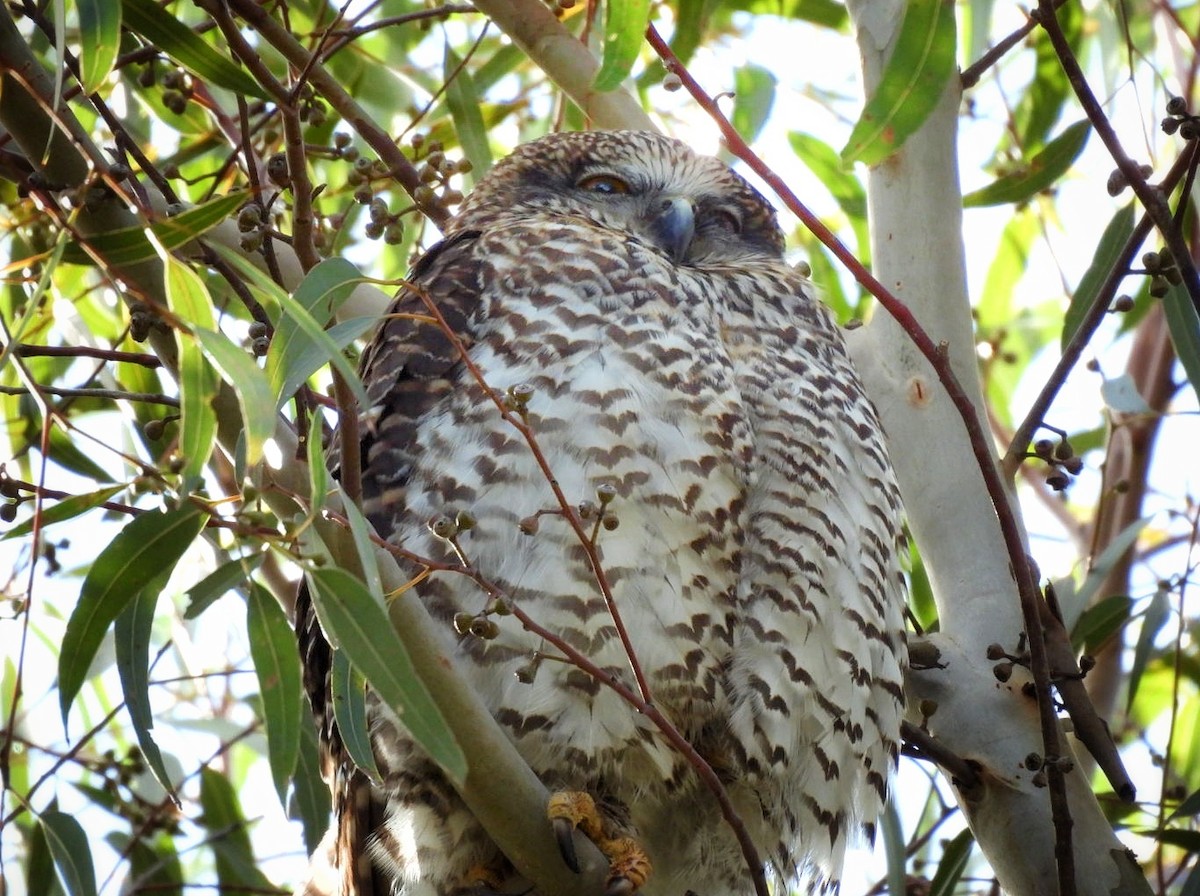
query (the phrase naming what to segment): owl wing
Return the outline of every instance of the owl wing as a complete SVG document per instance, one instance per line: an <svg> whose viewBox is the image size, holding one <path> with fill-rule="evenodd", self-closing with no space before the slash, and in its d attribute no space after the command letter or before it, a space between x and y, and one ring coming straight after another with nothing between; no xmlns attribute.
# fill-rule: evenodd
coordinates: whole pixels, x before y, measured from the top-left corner
<svg viewBox="0 0 1200 896"><path fill-rule="evenodd" d="M462 231L435 244L413 267L406 286L394 301L362 357L358 371L371 405L359 415L360 451L363 511L380 536L391 539L404 510L405 485L414 463L414 441L422 420L455 386L465 367L458 349L431 318L422 293L434 303L453 332L468 346L479 307L479 263L473 254L479 231ZM331 692L333 650L320 627L307 586L302 579L296 601L296 630L305 690L318 728L323 776L329 784L334 798L334 824L314 859L331 867L313 870L308 884L300 892L307 896L382 896L387 890L374 878L366 841L383 820L384 802L374 798L369 778L350 760L335 720ZM336 476L340 473L340 445L335 437L327 450L329 466Z"/></svg>

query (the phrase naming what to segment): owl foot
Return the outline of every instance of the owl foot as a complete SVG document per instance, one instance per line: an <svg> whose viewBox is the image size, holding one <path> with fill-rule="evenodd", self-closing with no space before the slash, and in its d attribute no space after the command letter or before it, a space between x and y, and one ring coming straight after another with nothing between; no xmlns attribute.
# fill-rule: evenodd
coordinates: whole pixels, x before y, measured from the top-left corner
<svg viewBox="0 0 1200 896"><path fill-rule="evenodd" d="M591 840L609 861L609 872L606 883L607 896L632 896L642 887L652 871L650 860L640 845L632 838L622 836L610 837L592 797L585 792L561 791L552 794L548 804L547 813L553 825L561 855L568 866L578 874L580 869L573 841L573 832L577 829Z"/></svg>

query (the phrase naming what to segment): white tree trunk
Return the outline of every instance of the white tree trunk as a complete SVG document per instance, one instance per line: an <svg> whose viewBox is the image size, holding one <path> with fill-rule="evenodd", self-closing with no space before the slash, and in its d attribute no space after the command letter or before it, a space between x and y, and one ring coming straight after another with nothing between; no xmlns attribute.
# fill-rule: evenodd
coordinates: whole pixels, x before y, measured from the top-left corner
<svg viewBox="0 0 1200 896"><path fill-rule="evenodd" d="M1044 752L1035 701L1021 692L1029 676L1019 666L1006 684L996 680L986 647L996 641L1014 654L1023 625L1015 582L998 523L960 417L931 368L890 315L880 309L869 325L849 334L851 352L883 419L914 537L928 572L940 616L940 631L924 639L937 655L936 667L912 670L907 683L911 721L918 724L920 701L934 701L937 709L928 720L928 731L955 754L979 764L982 786L968 796L954 789L971 828L1006 891L1023 896L1056 893L1055 837L1047 790L1033 783L1034 772L1024 767L1025 756ZM867 193L875 277L904 301L935 343L945 343L955 375L971 398L986 429L966 282L956 138L961 90L955 77L932 116L899 152L869 172ZM1088 896L1148 892L1143 876L1104 818L1084 776L1078 771L1065 775L1073 829L1077 891ZM860 0L848 4L857 29L867 95L875 89L904 16L904 0Z"/></svg>

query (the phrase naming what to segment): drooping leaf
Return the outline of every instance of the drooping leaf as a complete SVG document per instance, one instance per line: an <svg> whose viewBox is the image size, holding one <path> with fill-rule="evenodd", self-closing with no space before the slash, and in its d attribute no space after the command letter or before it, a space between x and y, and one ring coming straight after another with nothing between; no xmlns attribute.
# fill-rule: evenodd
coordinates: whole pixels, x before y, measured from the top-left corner
<svg viewBox="0 0 1200 896"><path fill-rule="evenodd" d="M1075 599L1078 603L1078 607L1089 607L1093 602L1098 590L1110 571L1126 552L1132 549L1142 531L1150 523L1150 518L1146 517L1135 521L1124 528L1108 545L1092 563L1084 582L1075 594ZM1080 611L1076 608L1064 608L1068 618L1074 618Z"/></svg>
<svg viewBox="0 0 1200 896"><path fill-rule="evenodd" d="M1049 187L1066 173L1085 147L1090 131L1090 124L1086 121L1080 121L1070 126L1017 170L1001 177L987 186L965 196L963 200L964 207L979 207L1022 202Z"/></svg>
<svg viewBox="0 0 1200 896"><path fill-rule="evenodd" d="M365 696L365 683L361 675L353 670L343 650L336 650L333 654L330 687L335 719L345 747L352 760L373 781L379 782L381 778L376 765L370 741Z"/></svg>
<svg viewBox="0 0 1200 896"><path fill-rule="evenodd" d="M179 384L181 408L180 440L179 449L184 463L182 471L184 478L198 477L205 468L216 441L217 421L212 402L217 393L219 378L196 340L188 332L176 331L179 354ZM200 328L213 329L212 301L202 279L186 265L168 254L165 260L165 289L171 310L181 322Z"/></svg>
<svg viewBox="0 0 1200 896"><path fill-rule="evenodd" d="M1061 344L1064 348L1074 335L1087 312L1094 302L1102 285L1117 262L1134 229L1134 205L1131 203L1118 211L1108 223L1098 244L1091 263L1080 280L1065 314Z"/></svg>
<svg viewBox="0 0 1200 896"><path fill-rule="evenodd" d="M300 820L303 826L306 851L311 854L316 850L328 826L331 807L331 797L328 785L323 779L316 728L311 716L306 713L302 721L297 766L292 782L291 799L288 804L288 817Z"/></svg>
<svg viewBox="0 0 1200 896"><path fill-rule="evenodd" d="M492 156L488 139L488 132L481 110L481 100L469 70L447 42L444 54L443 73L446 85L446 102L455 126L455 130L466 158L471 162L472 169L467 178L469 183L474 183L491 168Z"/></svg>
<svg viewBox="0 0 1200 896"><path fill-rule="evenodd" d="M144 38L153 46L198 77L202 82L227 89L235 93L266 100L271 96L246 72L212 47L177 18L151 0L121 0L124 25Z"/></svg>
<svg viewBox="0 0 1200 896"><path fill-rule="evenodd" d="M34 824L22 832L26 834L25 873L25 880L28 896L66 896L66 891L61 884L55 871L54 858L49 846L44 828L41 824ZM14 759L24 754L14 752ZM16 792L22 792L21 788L13 787Z"/></svg>
<svg viewBox="0 0 1200 896"><path fill-rule="evenodd" d="M867 204L865 188L855 173L844 168L835 149L820 139L809 134L794 131L789 133L789 142L799 158L820 181L833 197L846 217L855 234L858 259L867 267L870 263L870 246L867 225ZM814 277L824 288L828 288L826 281L819 277Z"/></svg>
<svg viewBox="0 0 1200 896"><path fill-rule="evenodd" d="M1159 587L1153 596L1143 616L1141 630L1135 647L1133 660L1129 672L1126 712L1129 712L1134 702L1141 679L1149 661L1155 638L1170 615L1169 591L1165 588Z"/></svg>
<svg viewBox="0 0 1200 896"><path fill-rule="evenodd" d="M282 313L269 347L265 367L268 379L276 395L276 407L281 407L311 375L326 363L332 363L350 385L363 407L370 405L355 371L342 355L342 348L372 324L367 320L344 321L328 331L322 328L363 277L351 263L342 258L332 258L323 261L310 270L292 296L279 295Z"/></svg>
<svg viewBox="0 0 1200 896"><path fill-rule="evenodd" d="M275 434L276 417L271 411L275 404L273 392L265 374L253 361L248 353L232 343L223 333L197 326L194 332L207 358L233 388L236 394L243 422L242 436L245 447L245 463L252 466L260 460L265 443Z"/></svg>
<svg viewBox="0 0 1200 896"><path fill-rule="evenodd" d="M85 678L87 671L106 632L117 616L150 581L173 567L202 530L206 517L190 504L175 510L145 512L132 519L97 556L83 583L79 599L66 625L59 660L59 686L60 706L65 725L67 713Z"/></svg>
<svg viewBox="0 0 1200 896"><path fill-rule="evenodd" d="M57 873L70 896L97 896L94 866L88 839L81 824L73 815L56 810L49 810L39 815L39 821L51 853Z"/></svg>
<svg viewBox="0 0 1200 896"><path fill-rule="evenodd" d="M970 858L975 841L970 829L964 829L945 845L937 870L931 883L928 896L953 896Z"/></svg>
<svg viewBox="0 0 1200 896"><path fill-rule="evenodd" d="M1031 35L1035 59L1033 72L1012 116L1012 142L1030 152L1035 152L1042 147L1055 124L1059 121L1066 102L1073 94L1070 83L1063 70L1058 54L1044 29L1038 29ZM1079 54L1087 15L1082 5L1062 4L1055 9L1059 24L1072 49Z"/></svg>
<svg viewBox="0 0 1200 896"><path fill-rule="evenodd" d="M875 166L897 151L922 124L937 105L950 78L955 72L956 38L954 4L945 0L909 0L894 50L886 65L879 83L866 105L841 154L845 165L858 161Z"/></svg>
<svg viewBox="0 0 1200 896"><path fill-rule="evenodd" d="M280 605L263 586L252 583L247 606L247 628L251 653L259 684L260 696L268 746L268 756L274 784L282 805L286 805L287 786L297 764L302 716L301 668L294 633Z"/></svg>
<svg viewBox="0 0 1200 896"><path fill-rule="evenodd" d="M1128 595L1110 595L1084 611L1071 631L1071 639L1074 647L1088 653L1093 653L1099 649L1118 631L1123 627L1130 617L1133 602Z"/></svg>
<svg viewBox="0 0 1200 896"><path fill-rule="evenodd" d="M149 694L149 666L150 638L157 599L170 574L169 568L140 590L131 603L120 612L115 621L114 634L117 667L122 687L123 695L139 746L152 774L167 793L173 795L177 785L170 778L160 750L151 732L154 723Z"/></svg>
<svg viewBox="0 0 1200 896"><path fill-rule="evenodd" d="M906 879L905 839L902 824L894 802L890 801L885 805L880 825L887 862L887 879L890 892L898 893L903 892Z"/></svg>
<svg viewBox="0 0 1200 896"><path fill-rule="evenodd" d="M1200 318L1193 303L1184 286L1180 284L1172 287L1162 299L1164 312L1170 337L1177 356L1196 394L1200 398Z"/></svg>
<svg viewBox="0 0 1200 896"><path fill-rule="evenodd" d="M201 770L200 785L200 800L203 812L198 821L210 833L207 842L215 856L218 882L222 893L237 896L249 896L274 889L257 866L245 819L240 808L237 796L229 779L212 769L206 767Z"/></svg>
<svg viewBox="0 0 1200 896"><path fill-rule="evenodd" d="M83 91L87 94L96 92L110 73L117 58L120 43L121 23L121 6L111 0L77 0L80 40L79 58Z"/></svg>
<svg viewBox="0 0 1200 896"><path fill-rule="evenodd" d="M615 90L630 73L640 51L649 22L651 6L650 0L611 0L605 4L605 32L601 66L593 83L593 88L600 92Z"/></svg>
<svg viewBox="0 0 1200 896"><path fill-rule="evenodd" d="M187 591L189 603L184 612L184 619L195 619L210 605L229 591L243 583L248 582L251 574L262 562L266 555L259 553L231 560L223 564Z"/></svg>
<svg viewBox="0 0 1200 896"><path fill-rule="evenodd" d="M120 854L128 853L130 861L130 879L138 882L138 895L148 896L184 896L184 880L182 868L173 838L163 833L152 839L133 839L119 832L113 832L107 839L110 845Z"/></svg>
<svg viewBox="0 0 1200 896"><path fill-rule="evenodd" d="M735 129L748 143L756 139L767 119L774 103L776 87L778 80L774 74L766 68L750 63L737 68L734 75L734 104L731 121Z"/></svg>
<svg viewBox="0 0 1200 896"><path fill-rule="evenodd" d="M466 773L465 758L440 710L419 678L403 643L396 634L380 601L370 594L360 580L341 569L331 567L310 570L306 574L321 625L337 642L352 666L362 674L380 697L398 716L409 732L452 780L462 781Z"/></svg>
<svg viewBox="0 0 1200 896"><path fill-rule="evenodd" d="M43 529L51 524L74 518L104 503L115 494L127 487L123 485L114 485L91 492L71 496L51 505L43 506L40 518L40 523ZM32 533L33 523L32 517L0 534L0 541L24 536Z"/></svg>
<svg viewBox="0 0 1200 896"><path fill-rule="evenodd" d="M168 251L175 250L198 238L222 222L247 200L244 193L230 193L212 199L178 214L155 221L149 227L155 241ZM91 252L103 258L106 264L114 266L130 265L156 257L159 252L142 227L132 227L87 236L87 245ZM92 264L92 255L79 244L73 242L64 249L62 261L75 264Z"/></svg>

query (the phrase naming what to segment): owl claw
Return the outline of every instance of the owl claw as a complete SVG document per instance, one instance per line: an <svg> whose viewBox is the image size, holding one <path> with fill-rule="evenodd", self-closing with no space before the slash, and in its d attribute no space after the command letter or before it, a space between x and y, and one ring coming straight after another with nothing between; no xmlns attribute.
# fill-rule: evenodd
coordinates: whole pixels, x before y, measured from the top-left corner
<svg viewBox="0 0 1200 896"><path fill-rule="evenodd" d="M631 837L608 837L603 821L592 797L588 793L564 791L551 794L547 809L563 860L573 872L580 873L580 868L573 840L576 827L595 844L609 861L609 872L606 884L606 896L633 896L644 884L652 870L650 861L642 847Z"/></svg>
<svg viewBox="0 0 1200 896"><path fill-rule="evenodd" d="M581 871L573 840L575 825L568 818L556 817L551 819L560 855L569 869L578 875Z"/></svg>

